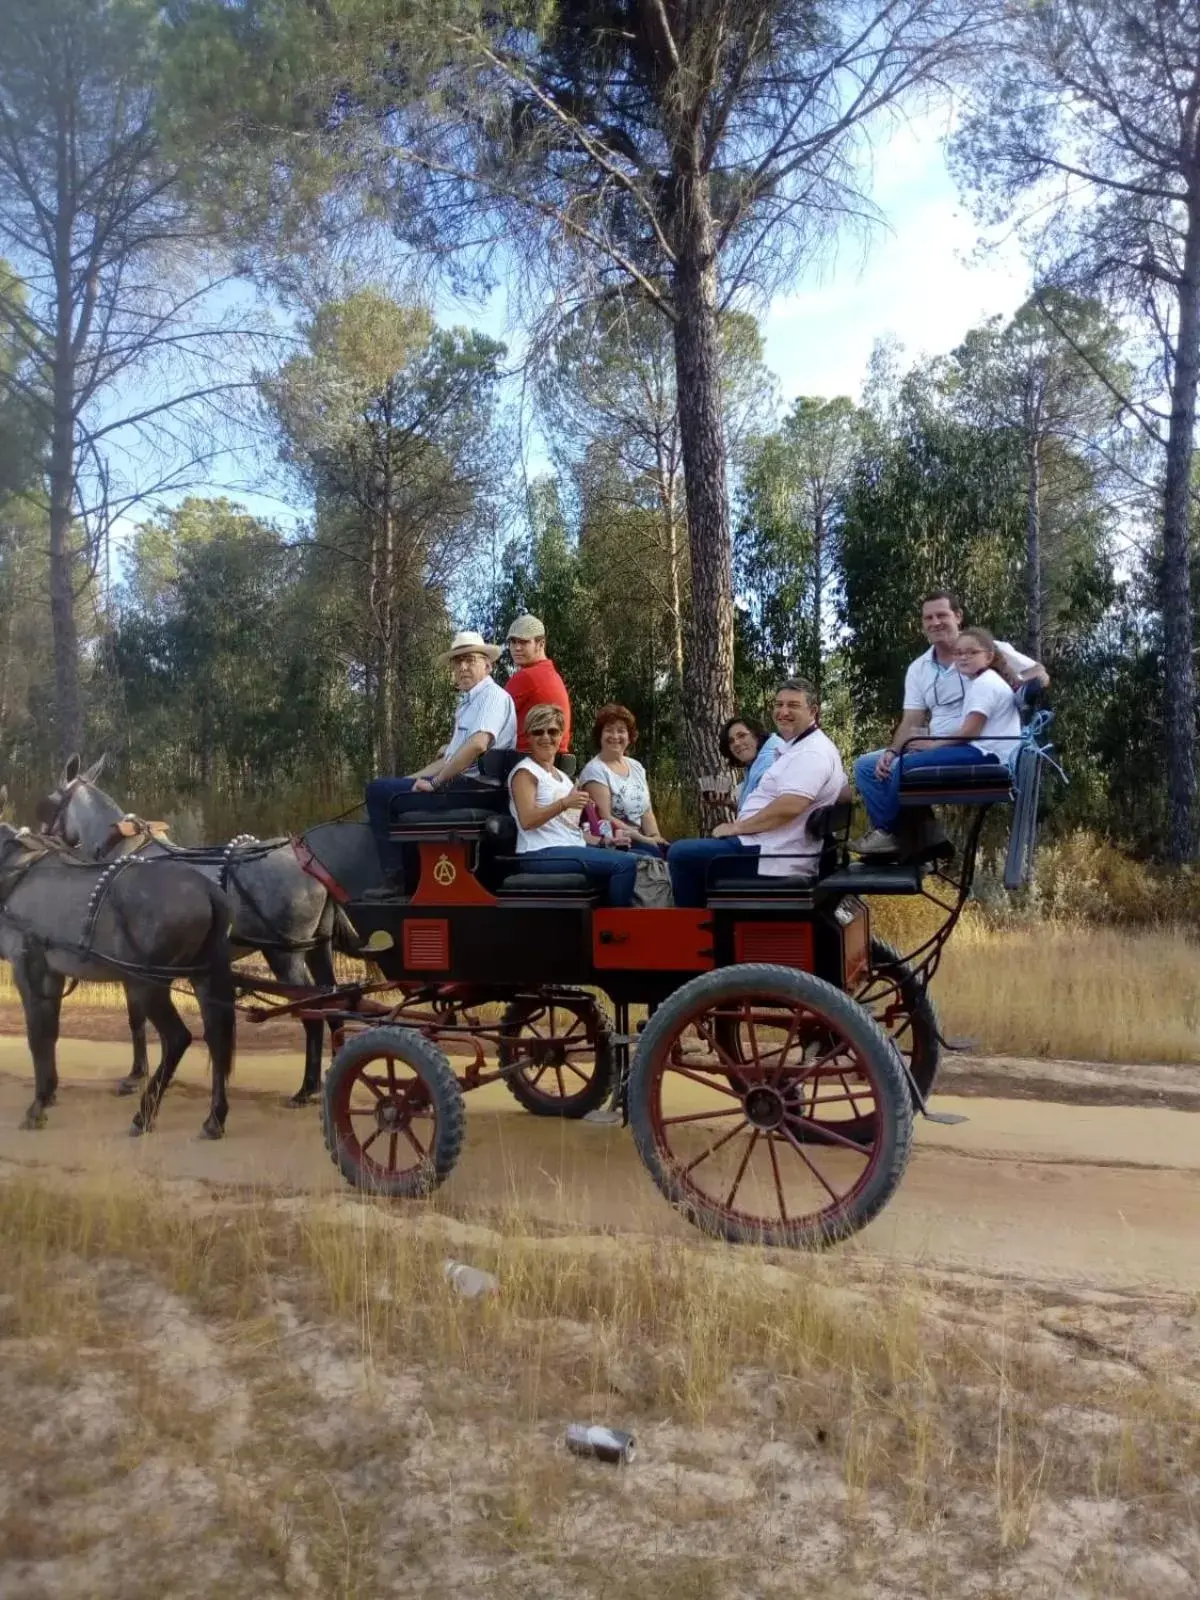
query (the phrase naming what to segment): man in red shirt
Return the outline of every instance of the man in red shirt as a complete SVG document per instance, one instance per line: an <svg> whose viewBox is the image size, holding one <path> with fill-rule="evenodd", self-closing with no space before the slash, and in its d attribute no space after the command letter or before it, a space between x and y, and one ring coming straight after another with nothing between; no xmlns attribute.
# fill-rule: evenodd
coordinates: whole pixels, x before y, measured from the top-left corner
<svg viewBox="0 0 1200 1600"><path fill-rule="evenodd" d="M546 653L545 629L542 621L528 613L515 618L508 631L507 644L516 668L505 687L515 703L517 715L517 749L528 753L530 746L524 729L527 712L536 704L548 704L560 707L566 720L560 750L569 752L571 737L571 706L565 683Z"/></svg>

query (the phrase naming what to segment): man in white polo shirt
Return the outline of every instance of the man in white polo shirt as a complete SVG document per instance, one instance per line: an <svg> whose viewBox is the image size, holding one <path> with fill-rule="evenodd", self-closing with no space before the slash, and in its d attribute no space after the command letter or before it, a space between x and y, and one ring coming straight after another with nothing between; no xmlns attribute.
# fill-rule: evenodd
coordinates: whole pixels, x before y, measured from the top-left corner
<svg viewBox="0 0 1200 1600"><path fill-rule="evenodd" d="M815 689L803 679L789 679L775 692L774 721L784 745L751 794L745 800L735 821L718 825L709 839L681 840L671 846L667 856L676 906L701 907L705 905L708 868L713 859L745 858L747 875L792 876L815 875L822 842L808 831L809 813L836 802L847 783L838 750L817 725L819 702Z"/></svg>
<svg viewBox="0 0 1200 1600"><path fill-rule="evenodd" d="M412 776L373 779L366 788L367 811L385 869L396 874L402 871L403 851L389 840L390 802L394 794L411 791L433 792L476 767L479 758L488 748L510 749L515 747L517 722L514 700L491 677L492 667L501 653L500 647L486 642L478 632L461 630L439 660L450 665L459 698L452 735L440 755Z"/></svg>
<svg viewBox="0 0 1200 1600"><path fill-rule="evenodd" d="M955 666L955 647L963 620L962 603L951 590L937 590L924 597L920 625L931 647L910 664L906 672L902 716L888 747L859 757L854 765L855 783L872 816L891 815L897 807L901 768L896 757L907 742L924 734L943 739L957 732L962 723L967 683ZM996 640L997 647L1008 657L1022 682L1050 683L1045 667L1004 641ZM869 854L893 853L898 843L886 829L875 828L851 845L857 852Z"/></svg>

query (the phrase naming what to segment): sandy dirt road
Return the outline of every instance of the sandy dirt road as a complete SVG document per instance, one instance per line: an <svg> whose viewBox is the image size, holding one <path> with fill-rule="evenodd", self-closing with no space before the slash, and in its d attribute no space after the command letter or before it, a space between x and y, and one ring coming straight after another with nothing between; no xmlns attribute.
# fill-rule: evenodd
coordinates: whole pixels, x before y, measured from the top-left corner
<svg viewBox="0 0 1200 1600"><path fill-rule="evenodd" d="M967 1114L968 1123L948 1128L918 1122L916 1149L900 1191L886 1211L847 1248L927 1266L1066 1283L1200 1290L1200 1117L1178 1109L1074 1105L976 1096L939 1098L939 1107ZM62 1089L48 1129L31 1135L16 1128L30 1090L23 1039L0 1037L0 1169L38 1167L110 1177L139 1175L351 1198L325 1153L315 1109L291 1110L281 1102L299 1080L301 1059L296 1052L244 1054L239 1061L227 1139L217 1146L196 1137L204 1114L206 1068L202 1055L183 1068L153 1137L134 1141L127 1134L133 1103L113 1096L112 1083L126 1065L127 1047L115 1042L61 1041ZM640 1163L626 1130L531 1118L497 1084L468 1097L468 1136L460 1163L435 1203L461 1216L516 1212L537 1226L554 1229L690 1236L693 1230L664 1203Z"/></svg>

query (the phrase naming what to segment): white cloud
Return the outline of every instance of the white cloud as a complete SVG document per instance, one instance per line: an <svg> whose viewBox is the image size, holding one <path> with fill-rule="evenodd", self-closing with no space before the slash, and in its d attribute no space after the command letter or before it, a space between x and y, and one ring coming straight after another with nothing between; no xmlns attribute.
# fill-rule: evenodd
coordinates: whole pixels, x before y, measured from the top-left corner
<svg viewBox="0 0 1200 1600"><path fill-rule="evenodd" d="M980 259L976 252L979 229L959 199L943 159L944 118L902 125L874 157L874 198L890 224L864 246L844 240L835 255L810 267L794 291L776 298L762 323L767 364L779 374L785 400L800 394L859 394L871 350L878 337L893 336L903 344L909 357L948 351L973 326L992 314L1012 314L1028 294L1029 270L1014 244Z"/></svg>

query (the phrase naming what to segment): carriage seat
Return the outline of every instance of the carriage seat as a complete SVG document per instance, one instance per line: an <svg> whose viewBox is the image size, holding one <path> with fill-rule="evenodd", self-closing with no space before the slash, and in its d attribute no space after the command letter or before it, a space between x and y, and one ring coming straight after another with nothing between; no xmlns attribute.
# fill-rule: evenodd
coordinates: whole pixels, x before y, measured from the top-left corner
<svg viewBox="0 0 1200 1600"><path fill-rule="evenodd" d="M757 860L733 856L713 862L708 869L707 890L709 898L801 899L810 900L816 885L837 869L842 860L850 826L852 807L850 801L840 801L815 809L809 815L809 831L821 840L821 853L814 870L786 876L763 875L757 872Z"/></svg>
<svg viewBox="0 0 1200 1600"><path fill-rule="evenodd" d="M905 771L902 765L898 802L903 807L955 804L976 805L1008 800L1012 794L1012 772L1003 762L985 762L971 765L925 766Z"/></svg>

